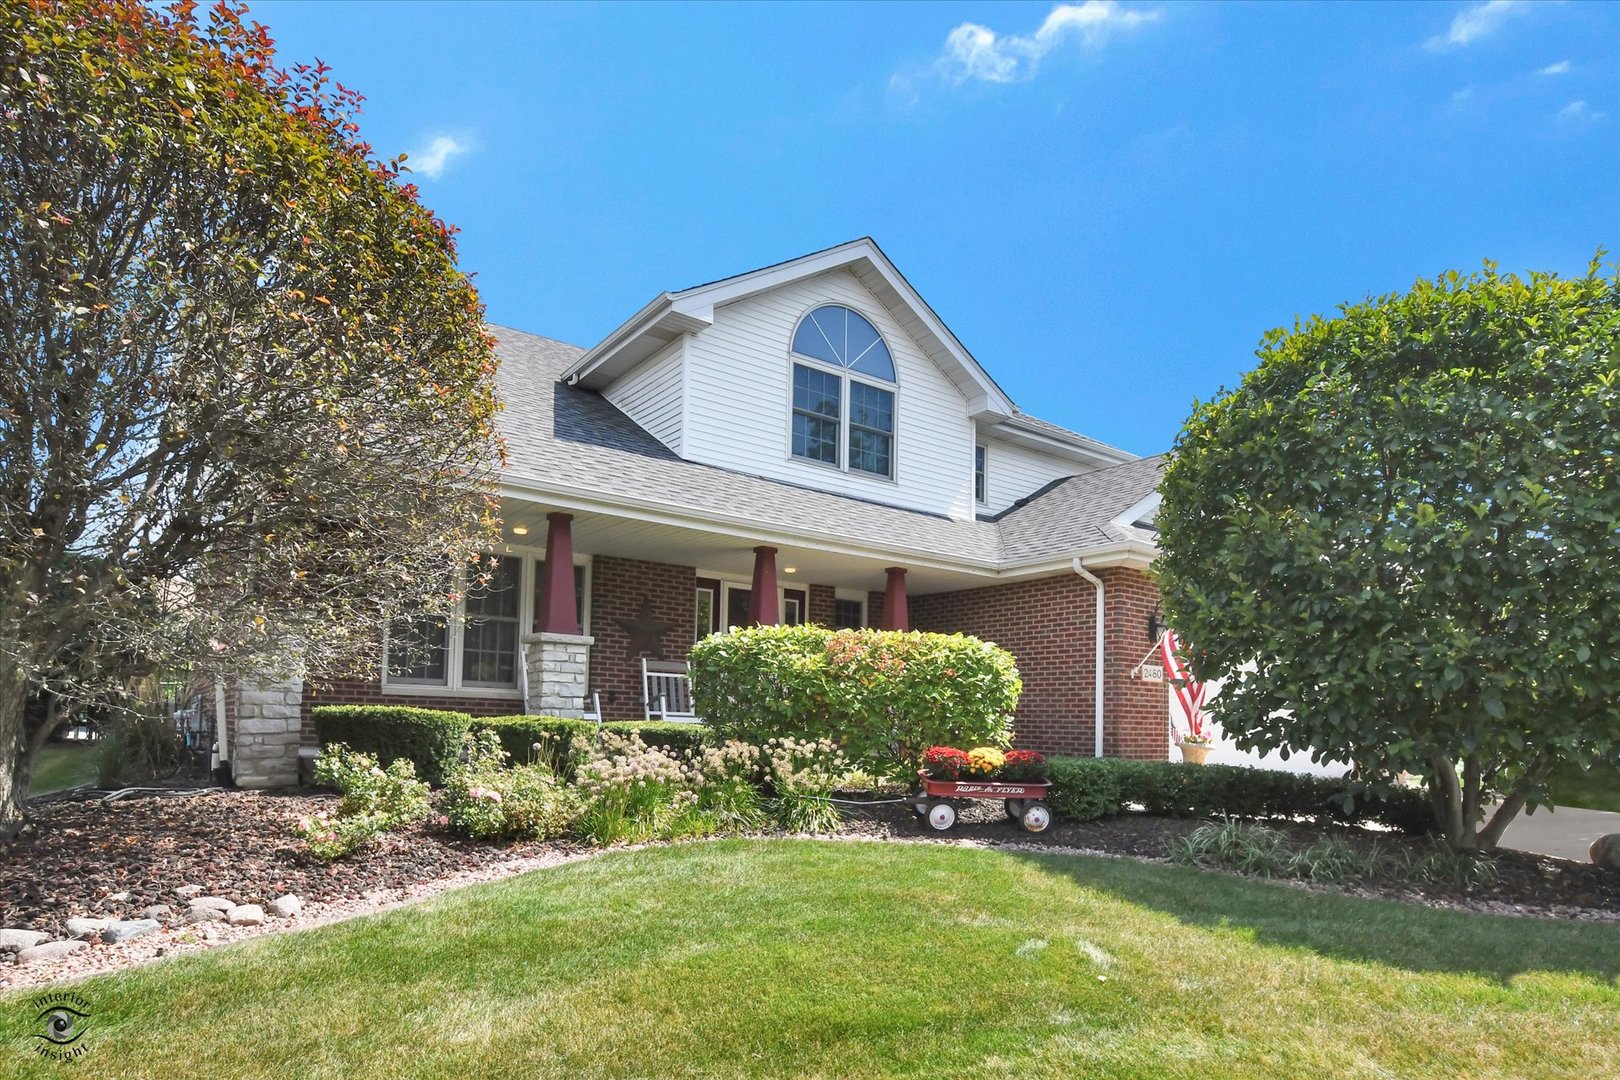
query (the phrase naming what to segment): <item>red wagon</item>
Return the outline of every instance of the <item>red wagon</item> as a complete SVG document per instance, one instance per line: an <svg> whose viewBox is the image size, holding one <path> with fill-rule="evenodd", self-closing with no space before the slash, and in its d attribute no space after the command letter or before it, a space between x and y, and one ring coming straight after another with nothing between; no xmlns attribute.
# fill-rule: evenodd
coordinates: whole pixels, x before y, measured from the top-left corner
<svg viewBox="0 0 1620 1080"><path fill-rule="evenodd" d="M944 832L952 828L957 821L957 811L950 800L958 798L975 799L1002 799L1008 817L1019 822L1026 831L1036 834L1045 831L1051 823L1051 813L1044 801L1051 785L1047 782L999 781L976 781L970 780L948 781L931 779L925 772L919 772L923 790L914 804L915 811L934 830Z"/></svg>

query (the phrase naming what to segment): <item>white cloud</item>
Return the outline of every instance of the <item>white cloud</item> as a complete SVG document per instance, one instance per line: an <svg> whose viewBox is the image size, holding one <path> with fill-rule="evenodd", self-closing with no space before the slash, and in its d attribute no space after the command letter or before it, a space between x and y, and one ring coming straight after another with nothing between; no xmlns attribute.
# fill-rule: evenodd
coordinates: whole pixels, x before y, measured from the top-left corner
<svg viewBox="0 0 1620 1080"><path fill-rule="evenodd" d="M1557 112L1557 119L1561 122L1568 124L1590 124L1606 119L1606 113L1592 109L1585 100L1572 100Z"/></svg>
<svg viewBox="0 0 1620 1080"><path fill-rule="evenodd" d="M1086 0L1078 4L1057 4L1033 34L1001 36L986 26L966 21L948 34L943 52L935 64L935 72L956 86L970 80L998 83L1008 83L1033 78L1043 57L1068 42L1076 40L1083 49L1099 50L1113 34L1160 19L1159 9L1137 10L1124 8L1115 0Z"/></svg>
<svg viewBox="0 0 1620 1080"><path fill-rule="evenodd" d="M471 148L469 143L451 136L441 135L432 138L425 149L408 152L407 164L413 173L423 175L430 179L439 179L451 158L464 154Z"/></svg>
<svg viewBox="0 0 1620 1080"><path fill-rule="evenodd" d="M1528 13L1531 7L1527 0L1487 0L1487 2L1468 8L1455 16L1446 34L1432 36L1425 44L1430 51L1438 51L1465 46L1496 31L1511 17Z"/></svg>
<svg viewBox="0 0 1620 1080"><path fill-rule="evenodd" d="M1549 65L1539 70L1538 74L1545 76L1554 76L1566 74L1571 70L1571 63L1567 60L1563 60Z"/></svg>

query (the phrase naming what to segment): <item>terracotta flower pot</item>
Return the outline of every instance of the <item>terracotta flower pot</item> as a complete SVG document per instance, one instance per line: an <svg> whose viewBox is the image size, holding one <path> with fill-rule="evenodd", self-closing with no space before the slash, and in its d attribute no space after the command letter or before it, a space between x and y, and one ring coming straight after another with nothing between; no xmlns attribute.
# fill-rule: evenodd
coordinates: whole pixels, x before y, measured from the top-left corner
<svg viewBox="0 0 1620 1080"><path fill-rule="evenodd" d="M1184 742L1177 743L1185 761L1195 764L1204 764L1211 749L1210 744L1203 744Z"/></svg>

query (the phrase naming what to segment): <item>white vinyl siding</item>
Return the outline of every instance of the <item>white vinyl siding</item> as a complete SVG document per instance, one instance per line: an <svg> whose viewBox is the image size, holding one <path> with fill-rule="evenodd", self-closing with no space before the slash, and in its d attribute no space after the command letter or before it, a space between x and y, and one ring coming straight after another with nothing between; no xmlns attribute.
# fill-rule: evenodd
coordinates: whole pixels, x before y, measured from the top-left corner
<svg viewBox="0 0 1620 1080"><path fill-rule="evenodd" d="M661 442L679 455L682 451L682 342L677 339L609 387L604 397Z"/></svg>
<svg viewBox="0 0 1620 1080"><path fill-rule="evenodd" d="M972 459L975 432L962 395L852 273L840 269L715 309L714 325L684 339L687 412L680 436L684 458L800 485L962 519L974 515ZM790 340L801 318L814 307L826 303L844 304L871 320L888 345L896 366L893 479L830 468L820 463L793 458L790 445L792 370Z"/></svg>
<svg viewBox="0 0 1620 1080"><path fill-rule="evenodd" d="M1049 456L1032 449L994 439L986 439L988 463L987 474L988 498L984 508L990 513L999 513L1020 499L1026 498L1055 480L1089 471L1084 465L1067 459ZM972 459L970 455L966 463L971 475Z"/></svg>

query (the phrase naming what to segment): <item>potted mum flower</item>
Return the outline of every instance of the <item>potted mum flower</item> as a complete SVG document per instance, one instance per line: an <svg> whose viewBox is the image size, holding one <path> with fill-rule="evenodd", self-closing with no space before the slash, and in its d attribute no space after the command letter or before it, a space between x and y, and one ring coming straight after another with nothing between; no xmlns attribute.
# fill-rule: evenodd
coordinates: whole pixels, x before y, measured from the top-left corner
<svg viewBox="0 0 1620 1080"><path fill-rule="evenodd" d="M1044 801L1050 786L1045 758L1033 751L1004 751L991 747L977 747L967 751L956 748L935 746L925 751L919 777L923 789L913 806L935 831L946 831L955 825L957 814L951 798L1002 799L1008 815L1031 833L1043 832L1050 824L1051 814Z"/></svg>
<svg viewBox="0 0 1620 1080"><path fill-rule="evenodd" d="M1212 738L1206 729L1202 728L1185 733L1178 744L1184 760L1194 764L1204 764L1212 747Z"/></svg>

